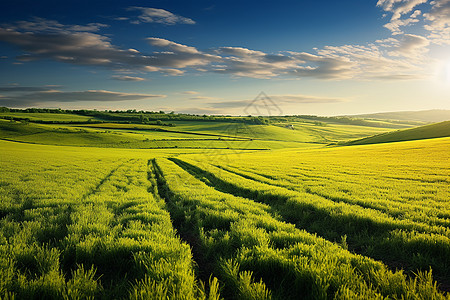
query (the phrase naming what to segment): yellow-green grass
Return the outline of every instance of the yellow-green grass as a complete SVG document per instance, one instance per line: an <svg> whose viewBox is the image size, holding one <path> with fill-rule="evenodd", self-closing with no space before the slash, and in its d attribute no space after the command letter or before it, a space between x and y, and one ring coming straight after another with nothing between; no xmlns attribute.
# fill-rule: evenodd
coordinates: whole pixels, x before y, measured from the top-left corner
<svg viewBox="0 0 450 300"><path fill-rule="evenodd" d="M41 144L130 148L176 148L243 149L262 149L303 148L308 145L314 148L352 138L358 138L386 131L387 129L351 125L331 124L324 126L298 122L293 124L294 130L282 126L268 125L252 125L241 123L186 121L174 121L175 127L154 125L136 124L102 123L95 124L75 125L52 124L48 125L0 120L0 138L15 141Z"/></svg>
<svg viewBox="0 0 450 300"><path fill-rule="evenodd" d="M431 267L444 285L448 286L450 259L450 151L450 138L442 138L398 143L310 150L283 150L261 153L229 155L214 159L196 155L180 156L183 161L195 166L184 165L186 169L196 170L211 183L227 192L269 204L286 220L333 241L339 241L344 237L350 249L386 262L393 267L401 267L413 272L419 269L425 270Z"/></svg>
<svg viewBox="0 0 450 300"><path fill-rule="evenodd" d="M144 130L140 129L134 130L132 128L124 130L119 124L114 127L105 128L101 129L97 128L63 125L50 125L15 122L0 120L0 138L6 140L29 143L42 144L76 146L88 146L112 148L142 148L146 149L157 148L187 148L195 149L199 148L208 149L272 149L306 147L317 147L317 143L310 143L298 141L286 140L275 140L274 138L260 139L246 138L225 135L221 132L209 135L208 134L200 135L183 132ZM258 130L263 126L258 126L253 130ZM274 137L282 138L274 132ZM250 132L254 136L258 134ZM122 129L112 129L116 127ZM276 132L278 127L274 127Z"/></svg>
<svg viewBox="0 0 450 300"><path fill-rule="evenodd" d="M232 195L213 183L204 172L188 170L177 160L156 159L155 165L158 182L169 204L168 208L181 235L197 241L199 261L207 262L214 272L225 284L223 294L234 299L267 299L272 297L276 299L333 299L402 298L443 297L437 290L433 293L431 277L420 275L415 279L421 282L418 287L401 272L392 273L385 265L362 256L353 254L346 250L345 240L339 245L325 240L280 220L280 214L270 205L257 203L251 199ZM425 293L420 285L428 286Z"/></svg>
<svg viewBox="0 0 450 300"><path fill-rule="evenodd" d="M315 141L325 143L335 143L340 141L344 141L350 139L354 139L391 131L392 129L388 128L370 127L366 126L346 125L333 123L329 123L324 125L316 125L308 123L294 122L292 124L294 127L294 131L309 133L310 135L315 137Z"/></svg>
<svg viewBox="0 0 450 300"><path fill-rule="evenodd" d="M442 110L434 109L436 110L412 111L388 112L384 113L365 114L353 116L360 118L371 118L379 120L400 120L398 121L392 121L395 122L400 122L404 121L407 122L411 122L412 124L422 122L422 123L427 122L441 122L450 119L450 110Z"/></svg>
<svg viewBox="0 0 450 300"><path fill-rule="evenodd" d="M55 156L61 156L67 158L68 160L73 159L80 160L84 158L90 158L94 159L107 158L112 160L119 159L124 157L128 158L169 157L181 154L188 154L197 153L204 154L212 150L204 149L131 149L113 148L91 147L66 146L54 145L46 145L22 143L0 140L0 150L2 154L2 159L6 159L7 155L11 155L17 159L28 156L33 157L34 155L41 156L46 156L50 157ZM227 155L236 153L235 150L219 150ZM245 152L247 151L239 151L239 153ZM4 160L1 161L3 164Z"/></svg>
<svg viewBox="0 0 450 300"><path fill-rule="evenodd" d="M47 121L62 122L86 122L90 120L99 120L94 117L73 114L57 113L33 113L15 112L13 113L9 112L0 113L0 117L6 117L19 118L28 119L34 121L44 121L49 122Z"/></svg>
<svg viewBox="0 0 450 300"><path fill-rule="evenodd" d="M123 150L119 152L113 150L20 144L1 141L0 220L0 297L24 299L85 299L89 298L110 299L116 298L141 299L205 299L205 288L196 280L190 247L179 239L173 227L163 199L159 198L154 177L148 162L148 152ZM215 299L218 291L211 280L210 299ZM168 154L155 151L151 157Z"/></svg>
<svg viewBox="0 0 450 300"><path fill-rule="evenodd" d="M331 123L324 125L316 125L309 123L293 122L288 125L294 125L294 129L287 128L286 124L264 125L254 125L238 123L202 122L174 121L175 127L166 127L165 130L172 130L197 133L228 136L273 141L283 141L322 144L324 145L354 138L359 138L389 131L393 129L362 126L335 124Z"/></svg>
<svg viewBox="0 0 450 300"><path fill-rule="evenodd" d="M450 137L398 143L315 149L288 149L264 151L238 151L230 149L129 149L43 145L0 141L1 199L0 242L1 296L15 294L17 298L112 297L116 294L130 298L169 297L184 294L203 299L209 287L214 300L219 285L225 298L294 299L301 297L320 298L445 298L432 282L430 268L442 289L448 289L449 219ZM175 252L161 246L160 240L165 240ZM207 282L212 274L210 283L204 289L200 281ZM152 222L144 223L140 217L148 216ZM408 273L394 272L402 268ZM190 261L191 250L195 262Z"/></svg>
<svg viewBox="0 0 450 300"><path fill-rule="evenodd" d="M367 144L386 143L403 141L424 139L446 137L450 136L450 121L446 121L442 122L418 127L414 128L391 132L386 133L365 138L353 141L346 143L348 145L360 145Z"/></svg>

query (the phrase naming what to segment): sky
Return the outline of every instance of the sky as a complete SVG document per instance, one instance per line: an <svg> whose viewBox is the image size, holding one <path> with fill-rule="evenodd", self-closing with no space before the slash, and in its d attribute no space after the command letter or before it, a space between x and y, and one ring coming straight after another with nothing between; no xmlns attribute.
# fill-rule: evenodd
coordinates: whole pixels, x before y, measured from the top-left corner
<svg viewBox="0 0 450 300"><path fill-rule="evenodd" d="M450 0L399 0L235 1L194 0L190 1L139 1L135 0L101 1L30 1L14 0L0 3L0 106L16 108L36 107L74 109L169 111L198 114L337 115L412 110L450 109ZM270 100L267 111L251 110L262 95Z"/></svg>

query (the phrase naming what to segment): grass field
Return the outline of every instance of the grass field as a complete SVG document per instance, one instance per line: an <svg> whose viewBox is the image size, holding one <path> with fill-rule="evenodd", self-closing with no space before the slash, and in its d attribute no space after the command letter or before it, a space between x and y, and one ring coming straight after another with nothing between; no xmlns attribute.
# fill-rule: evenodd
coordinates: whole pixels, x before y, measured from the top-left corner
<svg viewBox="0 0 450 300"><path fill-rule="evenodd" d="M10 117L41 121L51 121L70 122L68 121L75 122L85 122L91 120L99 120L92 117L73 114L43 113L20 113L0 112L0 118L5 118Z"/></svg>
<svg viewBox="0 0 450 300"><path fill-rule="evenodd" d="M173 127L150 125L105 123L76 125L60 124L49 125L6 121L0 121L1 178L0 185L0 298L11 299L341 299L450 299L450 137L382 144L353 146L329 146L333 143L383 132L388 129L338 124L318 125L298 122L292 130L279 125L252 125L235 123L175 121Z"/></svg>
<svg viewBox="0 0 450 300"><path fill-rule="evenodd" d="M345 144L352 145L373 144L414 140L434 138L445 137L450 137L450 121L443 121L445 122L436 123L405 130L401 130L393 132L389 132L353 141L347 143Z"/></svg>
<svg viewBox="0 0 450 300"><path fill-rule="evenodd" d="M281 124L269 125L254 125L241 123L184 121L172 121L173 126L166 126L135 124L103 123L83 124L41 124L0 120L0 139L29 143L89 147L153 149L162 148L174 148L229 149L254 149L265 150L269 149L317 147L386 132L393 129L362 126L335 124L325 124L320 126L309 123L289 123L294 126L293 130ZM39 119L42 114L22 113ZM48 114L43 115L57 115L55 121L59 118L58 114Z"/></svg>

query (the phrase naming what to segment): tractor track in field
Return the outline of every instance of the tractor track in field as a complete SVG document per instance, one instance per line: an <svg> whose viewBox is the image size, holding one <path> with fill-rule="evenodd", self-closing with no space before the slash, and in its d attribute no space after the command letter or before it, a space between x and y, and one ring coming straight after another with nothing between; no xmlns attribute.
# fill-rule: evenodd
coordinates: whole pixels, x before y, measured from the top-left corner
<svg viewBox="0 0 450 300"><path fill-rule="evenodd" d="M276 187L299 193L304 192L308 194L320 197L331 201L337 203L343 203L354 206L360 207L364 209L369 209L377 211L395 219L398 219L399 215L388 210L388 208L382 207L360 200L349 200L344 197L336 196L332 196L319 191L315 191L309 187L305 187L303 191L296 190L296 189L272 182L276 179L266 175L250 171L245 172L250 173L269 179L263 181L258 179L253 176L239 172L223 166L213 165L220 169L230 173L244 178L250 180L263 184ZM438 220L431 224L417 220L414 221L415 223L420 224L425 224L430 226L434 225L438 225L448 227L447 222L448 217L444 214L442 217L438 217ZM394 204L398 204L402 205L406 203L406 201L389 201ZM323 177L318 177L336 182L340 182L331 178ZM306 175L302 174L308 177L310 177Z"/></svg>
<svg viewBox="0 0 450 300"><path fill-rule="evenodd" d="M258 202L262 202L270 205L283 203L292 197L288 196L263 194L255 191L239 187L233 184L223 180L211 173L201 169L193 165L179 159L173 158L169 158L172 161L184 169L192 175L206 183L208 185L222 192L231 194L235 196L247 198ZM350 205L354 205L362 208L375 210L388 215L386 212L375 207L361 205L359 204L353 203L342 198L332 197L315 192L309 189L305 189L305 193L312 195L338 203L342 202ZM251 176L239 173L240 172L231 171L226 168L221 167L220 169L233 174L258 183L283 189L291 192L295 192L299 193L299 191L280 185L272 184L266 182L262 182L256 179ZM290 223L296 223L291 220Z"/></svg>
<svg viewBox="0 0 450 300"><path fill-rule="evenodd" d="M223 180L213 174L181 160L176 158L169 159L178 164L183 168L189 172L188 169L194 169L194 173L202 175L196 178L207 178L206 184L207 184L217 189L219 187L220 191L241 197L248 198L255 201L265 203L270 205L283 203L292 197L287 196L262 194L261 193L243 188ZM337 203L342 203L364 209L368 209L379 212L394 219L398 219L396 215L391 213L385 209L376 206L369 203L361 203L361 201L350 201L342 197L337 197L318 192L306 187L304 192L310 195L316 196ZM287 191L298 193L302 192L282 185L260 181L250 175L243 174L239 172L231 170L225 167L215 166L222 170L249 180L256 182L256 183L283 189ZM430 224L419 221L413 221L418 225L431 226L436 224ZM290 223L297 224L297 221L286 217L285 221ZM408 229L398 225L396 228L392 227L391 230L398 229ZM446 217L443 217L444 221L445 222ZM215 182L214 186L210 185ZM332 216L328 215L329 219ZM439 223L438 225L444 226Z"/></svg>
<svg viewBox="0 0 450 300"><path fill-rule="evenodd" d="M215 175L196 166L176 158L170 158L170 160L201 181L221 192L230 194L234 196L246 198L254 201L268 204L272 206L274 204L280 204L284 203L292 197L290 196L286 196L270 194L263 194L256 190L251 190L243 188L221 179ZM252 177L234 172L230 172L246 179L254 181L258 183L283 189L293 192L298 192L298 191L289 189L283 186L271 184L259 181ZM306 191L308 193L335 202L344 202L342 201L335 201L333 200L318 194ZM228 170L221 168L222 169L229 172ZM291 221L290 221L290 223L296 223ZM346 204L352 204L351 202Z"/></svg>
<svg viewBox="0 0 450 300"><path fill-rule="evenodd" d="M81 197L81 201L83 201L87 199L90 196L98 192L103 184L121 167L127 162L123 162L116 167L111 170L105 177L100 180L100 181L96 186L86 193Z"/></svg>
<svg viewBox="0 0 450 300"><path fill-rule="evenodd" d="M165 202L167 211L169 212L173 227L175 228L181 240L190 246L192 253L194 264L196 267L196 277L202 281L208 288L209 280L214 271L214 264L205 257L200 238L192 228L187 228L184 216L184 211L180 210L180 209L175 202L174 198L175 196L168 186L162 172L155 159L153 159L148 161L149 170L148 173L148 177L152 183L153 194L159 199Z"/></svg>
<svg viewBox="0 0 450 300"><path fill-rule="evenodd" d="M333 215L323 209L314 207L314 204L302 204L294 209L286 205L286 201L291 197L285 196L263 194L237 186L221 179L215 175L194 165L177 158L168 158L174 163L196 178L218 191L269 205L273 212L281 217L283 221L293 224L298 228L314 233L330 241L339 243L338 238L348 234L348 230L352 230L353 240L350 238L347 247L353 253L368 256L384 262L388 267L394 271L400 267L408 272L417 270L412 269L411 262L406 258L388 258L376 254L372 255L367 251L372 247L377 247L377 243L384 240L393 230L402 229L397 226L393 226L388 224L380 224L369 219L354 220L351 216L345 216ZM445 274L436 274L441 286L442 290L448 291L449 281L446 279ZM365 245L365 243L358 243L359 236L372 235L373 232L376 235L371 237L373 245ZM305 220L301 219L305 216Z"/></svg>

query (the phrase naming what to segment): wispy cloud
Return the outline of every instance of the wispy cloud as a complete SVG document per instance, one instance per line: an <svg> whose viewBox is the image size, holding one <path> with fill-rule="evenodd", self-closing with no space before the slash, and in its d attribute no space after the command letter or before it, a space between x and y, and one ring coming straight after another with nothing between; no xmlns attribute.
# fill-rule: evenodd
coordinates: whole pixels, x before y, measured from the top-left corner
<svg viewBox="0 0 450 300"><path fill-rule="evenodd" d="M272 95L270 98L277 103L284 104L310 103L332 103L347 102L350 100L343 98L330 97L318 96L298 94L288 94L286 95Z"/></svg>
<svg viewBox="0 0 450 300"><path fill-rule="evenodd" d="M147 79L140 77L129 76L121 75L115 75L111 77L111 78L115 80L126 81L144 81Z"/></svg>
<svg viewBox="0 0 450 300"><path fill-rule="evenodd" d="M155 47L170 50L170 51L155 52L148 55L140 53L137 49L122 49L112 44L109 36L87 31L79 31L79 27L71 25L67 27L57 22L39 19L32 22L18 22L14 24L0 26L0 40L17 46L26 53L16 58L20 61L24 62L42 59L51 59L62 62L80 65L89 65L102 66L114 69L126 69L165 73L171 75L180 75L185 72L180 68L195 66L201 66L221 59L218 56L201 52L194 48L159 38L148 38L148 42Z"/></svg>
<svg viewBox="0 0 450 300"><path fill-rule="evenodd" d="M140 7L135 6L127 9L130 10L138 10L141 14L135 20L131 20L131 23L137 24L142 23L158 23L167 25L184 24L195 24L196 22L189 18L174 14L168 11L163 9L144 7Z"/></svg>
<svg viewBox="0 0 450 300"><path fill-rule="evenodd" d="M388 29L395 35L404 34L404 28L409 25L416 24L423 24L423 28L429 32L427 37L432 43L441 45L446 44L450 44L450 0L379 0L376 6L380 6L385 11L392 14L390 21L384 26ZM428 11L424 12L414 8L423 4Z"/></svg>
<svg viewBox="0 0 450 300"><path fill-rule="evenodd" d="M89 101L108 102L134 100L142 100L156 98L162 98L166 97L165 95L130 93L125 93L102 90L95 90L79 91L65 92L57 90L51 90L39 91L39 88L35 88L35 92L7 95L2 95L0 98L0 105L5 105L11 107L24 107L42 104L42 103L57 102L59 103L64 102L74 102ZM25 89L21 91L30 91L30 89ZM12 92L11 90L6 92Z"/></svg>
<svg viewBox="0 0 450 300"><path fill-rule="evenodd" d="M409 34L405 34L399 42L397 47L392 51L388 54L395 56L400 56L409 57L412 59L416 59L420 57L424 53L428 52L427 46L430 44L429 40L424 37L417 35Z"/></svg>
<svg viewBox="0 0 450 300"><path fill-rule="evenodd" d="M402 28L406 26L411 25L420 21L417 17L421 15L421 10L416 10L411 15L411 16L405 19L393 19L388 23L383 26L388 29L392 32L393 35L397 35L402 34L404 33Z"/></svg>
<svg viewBox="0 0 450 300"><path fill-rule="evenodd" d="M192 95L196 95L200 93L196 91L185 91L180 94Z"/></svg>
<svg viewBox="0 0 450 300"><path fill-rule="evenodd" d="M399 19L404 15L412 11L415 7L419 5L427 2L429 0L380 0L377 2L377 6L381 6L385 11L392 12L392 16L391 20L395 20Z"/></svg>
<svg viewBox="0 0 450 300"><path fill-rule="evenodd" d="M403 27L416 23L420 21L418 18L422 13L420 10L413 11L417 6L428 2L428 0L380 0L377 2L377 6L382 7L383 10L392 14L390 21L383 26L388 29L395 35L403 34ZM407 17L402 19L403 15L411 14Z"/></svg>
<svg viewBox="0 0 450 300"><path fill-rule="evenodd" d="M177 111L184 113L195 114L199 115L203 114L212 115L219 115L228 114L221 108L214 108L194 107L188 107L186 108L181 108Z"/></svg>
<svg viewBox="0 0 450 300"><path fill-rule="evenodd" d="M293 104L308 103L316 103L320 104L327 103L332 103L347 102L348 100L343 98L327 97L309 95L297 94L286 94L284 95L271 95L270 97L273 103L280 106ZM256 100L253 99L241 100L223 101L211 102L207 104L213 109L222 108L238 108L242 109L247 107L252 104Z"/></svg>
<svg viewBox="0 0 450 300"><path fill-rule="evenodd" d="M18 30L18 29L36 33L41 32L68 32L75 32L73 31L82 32L95 32L101 30L102 28L109 27L109 25L101 23L91 23L84 25L67 25L59 23L58 21L45 19L43 18L35 17L28 21L19 21L14 24L7 27L11 30Z"/></svg>
<svg viewBox="0 0 450 300"><path fill-rule="evenodd" d="M433 5L431 10L424 15L429 24L425 25L425 29L426 29L430 32L429 37L434 43L439 44L450 44L450 0L435 0L430 3Z"/></svg>
<svg viewBox="0 0 450 300"><path fill-rule="evenodd" d="M204 96L194 96L196 97L191 97L188 99L193 100L218 100L220 99L216 97Z"/></svg>
<svg viewBox="0 0 450 300"><path fill-rule="evenodd" d="M33 92L40 92L52 90L52 87L44 86L46 87L39 87L25 86L21 86L16 85L12 86L8 86L0 87L0 92L14 93Z"/></svg>
<svg viewBox="0 0 450 300"><path fill-rule="evenodd" d="M173 42L165 39L152 37L145 39L153 46L154 46L162 48L166 48L175 52L191 54L199 54L200 52L194 47L192 47Z"/></svg>
<svg viewBox="0 0 450 300"><path fill-rule="evenodd" d="M149 37L145 39L153 48L154 52L144 53L135 49L123 49L111 43L110 37L96 32L104 26L96 23L85 25L64 25L54 21L42 19L35 19L28 22L17 22L13 24L0 26L0 40L17 46L25 53L17 58L21 62L43 59L51 59L69 64L100 66L112 69L133 72L156 72L171 76L181 76L188 72L210 72L226 74L237 77L268 78L312 78L328 80L339 80L356 79L361 80L386 78L393 79L420 78L426 75L424 69L428 65L425 57L431 40L427 37L411 34L403 34L364 45L327 46L312 53L289 51L271 53L240 47L221 47L204 51L200 50L195 47L156 37ZM401 16L410 12L421 1L406 4L403 0L380 0L379 5ZM447 27L446 21L437 21L444 12L450 0L443 0L438 3L433 1L435 10L425 14L427 18ZM141 77L115 75L114 79L120 80L139 81ZM416 17L422 14L416 11L410 17Z"/></svg>

